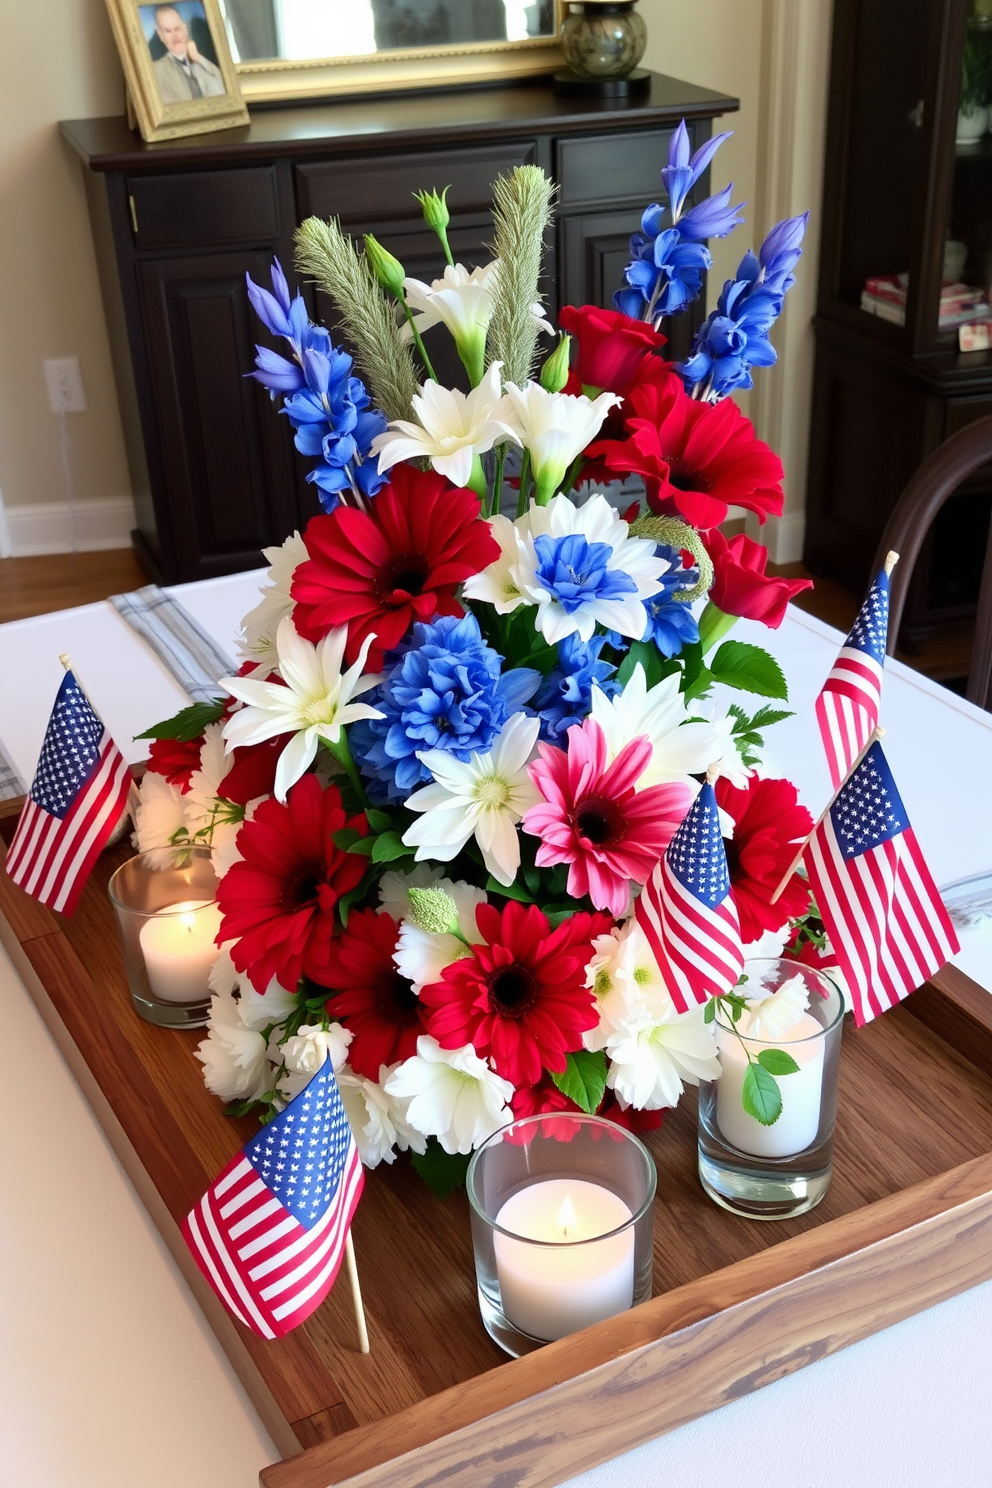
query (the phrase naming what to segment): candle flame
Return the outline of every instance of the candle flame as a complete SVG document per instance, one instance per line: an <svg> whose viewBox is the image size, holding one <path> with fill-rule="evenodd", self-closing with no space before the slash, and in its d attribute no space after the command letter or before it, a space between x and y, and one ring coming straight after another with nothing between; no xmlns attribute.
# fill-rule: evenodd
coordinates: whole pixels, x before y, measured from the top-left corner
<svg viewBox="0 0 992 1488"><path fill-rule="evenodd" d="M179 924L189 932L193 931L196 924L195 917L192 913L179 915Z"/></svg>
<svg viewBox="0 0 992 1488"><path fill-rule="evenodd" d="M561 1206L558 1216L558 1224L566 1238L570 1228L574 1228L576 1221L576 1215L571 1199L566 1195Z"/></svg>

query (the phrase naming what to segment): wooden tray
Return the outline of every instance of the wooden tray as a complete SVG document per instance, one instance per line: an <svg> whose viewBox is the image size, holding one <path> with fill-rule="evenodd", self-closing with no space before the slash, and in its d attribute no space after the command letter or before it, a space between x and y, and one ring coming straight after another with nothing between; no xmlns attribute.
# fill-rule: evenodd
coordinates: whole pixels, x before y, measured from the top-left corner
<svg viewBox="0 0 992 1488"><path fill-rule="evenodd" d="M369 1175L354 1227L373 1351L360 1356L346 1288L339 1286L305 1326L277 1343L260 1340L231 1320L202 1280L181 1239L178 1223L254 1126L228 1120L204 1087L193 1050L201 1034L162 1031L138 1019L130 1003L105 884L127 848L104 853L74 919L53 915L22 895L0 871L0 934L46 1021L279 1448L289 1458L262 1471L264 1488L418 1488L429 1480L453 1488L553 1485L992 1276L992 997L953 968L866 1030L845 1032L834 1180L820 1208L799 1219L770 1225L736 1219L706 1200L696 1178L695 1106L687 1097L649 1142L658 1167L654 1298L647 1304L522 1359L509 1362L487 1337L478 1318L466 1196L434 1199L403 1159Z"/></svg>

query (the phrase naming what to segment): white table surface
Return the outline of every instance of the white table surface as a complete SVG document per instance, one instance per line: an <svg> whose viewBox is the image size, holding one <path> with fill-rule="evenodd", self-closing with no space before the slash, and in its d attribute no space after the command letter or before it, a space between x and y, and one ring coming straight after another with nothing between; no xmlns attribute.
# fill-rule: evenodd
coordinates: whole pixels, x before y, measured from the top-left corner
<svg viewBox="0 0 992 1488"><path fill-rule="evenodd" d="M8 959L0 952L0 1003L3 1007L9 1115L18 1137L0 1142L0 1184L7 1198L0 1250L0 1488L250 1488L259 1469L278 1455L111 1150ZM987 1488L992 1482L992 1288L990 1282L575 1479L569 1488L659 1488L670 1483L708 1481L726 1488L806 1488ZM185 696L109 605L95 605L0 626L0 739L24 777L30 779L61 671L57 655L69 650L83 682L129 760L146 752L131 736L184 704ZM884 703L887 754L914 825L940 884L992 868L992 718L896 663L889 662ZM768 644L784 665L797 715L771 732L777 759L816 814L829 792L811 707L841 638L824 624L793 610L778 634L741 622L734 636ZM253 604L258 575L238 575L174 591L220 643L232 648L237 619Z"/></svg>

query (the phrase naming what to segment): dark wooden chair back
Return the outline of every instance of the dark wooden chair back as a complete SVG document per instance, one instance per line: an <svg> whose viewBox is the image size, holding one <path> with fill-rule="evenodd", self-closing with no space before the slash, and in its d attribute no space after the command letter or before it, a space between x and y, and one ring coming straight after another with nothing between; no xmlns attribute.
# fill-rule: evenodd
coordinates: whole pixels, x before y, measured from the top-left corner
<svg viewBox="0 0 992 1488"><path fill-rule="evenodd" d="M967 425L944 442L923 463L904 489L884 531L872 573L879 572L889 551L898 551L900 558L891 578L887 652L893 654L913 571L924 540L938 512L963 481L992 460L992 415ZM992 712L992 529L990 525L978 605L966 694L968 699Z"/></svg>

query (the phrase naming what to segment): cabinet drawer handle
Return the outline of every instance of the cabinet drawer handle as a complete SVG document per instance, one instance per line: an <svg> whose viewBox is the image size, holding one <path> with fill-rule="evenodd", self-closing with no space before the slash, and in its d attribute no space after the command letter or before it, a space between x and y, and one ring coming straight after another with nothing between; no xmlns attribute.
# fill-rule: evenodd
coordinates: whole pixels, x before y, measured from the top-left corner
<svg viewBox="0 0 992 1488"><path fill-rule="evenodd" d="M139 233L136 206L133 195L129 194L128 199L131 222L134 236L137 237Z"/></svg>

